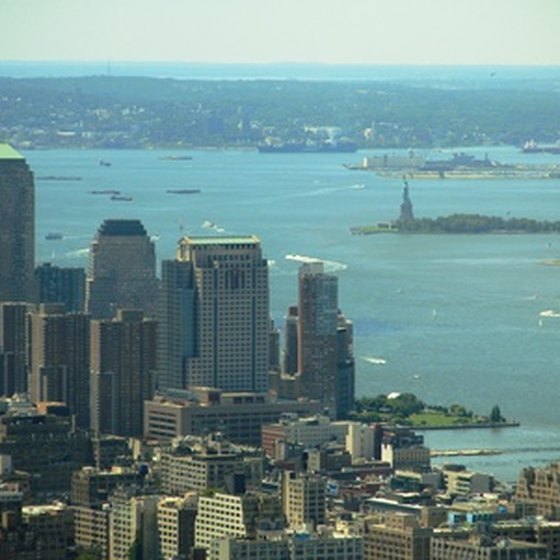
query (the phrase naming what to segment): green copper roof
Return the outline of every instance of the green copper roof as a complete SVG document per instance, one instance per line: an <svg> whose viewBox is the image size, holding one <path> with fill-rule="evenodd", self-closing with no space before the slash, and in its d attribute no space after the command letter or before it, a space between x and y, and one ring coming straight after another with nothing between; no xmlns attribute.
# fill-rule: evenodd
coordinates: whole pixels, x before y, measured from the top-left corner
<svg viewBox="0 0 560 560"><path fill-rule="evenodd" d="M24 159L24 157L7 143L0 143L0 160L5 159L11 160L16 159Z"/></svg>
<svg viewBox="0 0 560 560"><path fill-rule="evenodd" d="M182 239L190 244L205 245L218 245L216 246L227 244L258 244L259 242L258 238L254 236L218 236L214 237L196 236L188 236Z"/></svg>

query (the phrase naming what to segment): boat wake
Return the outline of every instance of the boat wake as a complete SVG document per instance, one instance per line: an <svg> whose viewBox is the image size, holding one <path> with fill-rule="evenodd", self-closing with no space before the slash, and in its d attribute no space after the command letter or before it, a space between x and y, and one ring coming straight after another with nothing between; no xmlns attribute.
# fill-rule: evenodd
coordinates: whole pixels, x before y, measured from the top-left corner
<svg viewBox="0 0 560 560"><path fill-rule="evenodd" d="M532 294L534 295L527 296L522 298L523 301L534 301L538 299L538 294Z"/></svg>
<svg viewBox="0 0 560 560"><path fill-rule="evenodd" d="M382 365L386 364L386 360L384 358L378 357L362 356L361 359L366 362L376 365Z"/></svg>
<svg viewBox="0 0 560 560"><path fill-rule="evenodd" d="M205 220L202 224L201 226L202 228L211 230L220 233L226 232L224 228L220 227L213 222L208 220Z"/></svg>
<svg viewBox="0 0 560 560"><path fill-rule="evenodd" d="M326 272L335 272L347 269L347 265L336 261L323 260L319 258L304 255L294 254L287 254L284 259L304 263L312 263L323 262Z"/></svg>
<svg viewBox="0 0 560 560"><path fill-rule="evenodd" d="M551 309L547 310L545 310L540 312L539 314L541 317L558 318L560 317L560 312L555 311Z"/></svg>
<svg viewBox="0 0 560 560"><path fill-rule="evenodd" d="M80 249L68 252L65 256L71 258L81 258L88 255L89 253L89 248L82 248L84 249Z"/></svg>

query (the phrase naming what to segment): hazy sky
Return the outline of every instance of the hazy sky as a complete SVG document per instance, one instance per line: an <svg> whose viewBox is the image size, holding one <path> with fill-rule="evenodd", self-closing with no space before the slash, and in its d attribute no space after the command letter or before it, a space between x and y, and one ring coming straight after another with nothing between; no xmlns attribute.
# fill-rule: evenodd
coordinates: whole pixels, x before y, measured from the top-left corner
<svg viewBox="0 0 560 560"><path fill-rule="evenodd" d="M386 64L560 64L560 0L0 0L0 59L5 60L108 60L224 62L308 62Z"/></svg>

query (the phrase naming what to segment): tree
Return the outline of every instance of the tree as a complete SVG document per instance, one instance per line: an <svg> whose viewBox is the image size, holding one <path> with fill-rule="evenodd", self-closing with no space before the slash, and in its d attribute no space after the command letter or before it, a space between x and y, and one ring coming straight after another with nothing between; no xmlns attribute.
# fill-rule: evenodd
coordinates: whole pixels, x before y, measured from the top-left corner
<svg viewBox="0 0 560 560"><path fill-rule="evenodd" d="M490 421L493 423L500 423L505 421L505 420L501 414L500 406L496 405L492 408L490 415Z"/></svg>

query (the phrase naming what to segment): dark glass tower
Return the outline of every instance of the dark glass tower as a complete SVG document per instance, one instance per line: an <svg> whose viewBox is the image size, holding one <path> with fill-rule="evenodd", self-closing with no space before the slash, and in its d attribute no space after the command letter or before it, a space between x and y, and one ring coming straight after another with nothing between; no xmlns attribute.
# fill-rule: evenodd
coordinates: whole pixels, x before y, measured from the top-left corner
<svg viewBox="0 0 560 560"><path fill-rule="evenodd" d="M330 408L334 416L339 419L345 418L354 405L354 384L355 370L352 347L353 330L352 325L338 310L338 278L331 274L325 273L322 261L302 264L299 273L299 302L297 312L291 310L290 315L297 323L297 364L301 397L320 400L326 406ZM287 331L287 345L294 335Z"/></svg>
<svg viewBox="0 0 560 560"><path fill-rule="evenodd" d="M63 268L46 263L35 268L35 278L38 291L38 303L63 303L67 312L83 312L85 299L85 271L81 268Z"/></svg>
<svg viewBox="0 0 560 560"><path fill-rule="evenodd" d="M115 316L117 309L142 309L148 317L154 315L157 285L155 247L139 219L109 219L104 221L91 244L87 283L86 306L93 319L109 319Z"/></svg>
<svg viewBox="0 0 560 560"><path fill-rule="evenodd" d="M23 156L8 145L0 143L0 301L23 301L30 302L34 300L34 284L33 280L35 243L34 236L34 178Z"/></svg>

